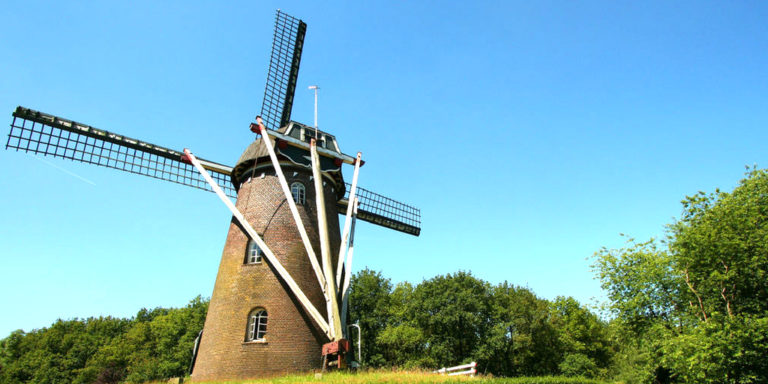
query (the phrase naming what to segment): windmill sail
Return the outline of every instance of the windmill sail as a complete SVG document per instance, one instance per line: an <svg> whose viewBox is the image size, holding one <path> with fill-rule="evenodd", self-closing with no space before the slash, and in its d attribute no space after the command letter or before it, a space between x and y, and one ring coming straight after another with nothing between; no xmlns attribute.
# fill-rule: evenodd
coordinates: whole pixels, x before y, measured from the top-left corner
<svg viewBox="0 0 768 384"><path fill-rule="evenodd" d="M212 191L207 183L192 165L182 162L183 152L173 150L99 129L83 124L19 106L14 113L6 148L72 160L106 167L143 175L206 190ZM230 181L231 167L204 160L201 161L229 197L236 198L236 193Z"/></svg>
<svg viewBox="0 0 768 384"><path fill-rule="evenodd" d="M183 152L170 149L99 129L59 117L19 106L14 113L6 148L83 162L143 175L213 192L211 188L196 169L192 165L182 161ZM416 236L420 234L420 210L371 191L358 187L357 197L359 200L358 219L374 224ZM236 198L237 194L231 182L232 167L206 160L198 159L230 198ZM338 201L339 212L345 212L348 204L348 195ZM346 186L349 194L350 185Z"/></svg>
<svg viewBox="0 0 768 384"><path fill-rule="evenodd" d="M261 112L262 117L267 128L278 129L288 124L290 120L293 102L306 29L307 25L301 20L297 19L278 10L276 17L272 50L267 80Z"/></svg>
<svg viewBox="0 0 768 384"><path fill-rule="evenodd" d="M412 235L419 236L421 227L421 218L419 209L384 196L358 186L356 194L359 204L357 218L364 221ZM339 212L345 212L348 205L348 196L351 186L346 182L347 188L345 197L338 202Z"/></svg>

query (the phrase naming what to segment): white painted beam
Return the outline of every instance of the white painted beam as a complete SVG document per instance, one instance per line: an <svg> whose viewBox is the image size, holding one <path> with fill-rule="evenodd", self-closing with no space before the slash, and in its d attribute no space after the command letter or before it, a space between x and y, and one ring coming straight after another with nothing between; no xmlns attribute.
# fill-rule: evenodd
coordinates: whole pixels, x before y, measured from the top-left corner
<svg viewBox="0 0 768 384"><path fill-rule="evenodd" d="M351 225L349 245L349 249L347 253L347 259L345 265L347 269L342 287L340 288L342 293L342 305L341 314L342 324L346 329L349 295L349 290L351 278L352 264L354 248L354 237L357 214L358 212L359 202L356 197L350 205L354 207L351 219Z"/></svg>
<svg viewBox="0 0 768 384"><path fill-rule="evenodd" d="M346 255L353 208L353 204L348 204L344 224L338 256L338 263L336 273L336 283L337 287L341 287L342 283L341 279L343 270L347 274L351 273L349 267L343 268ZM355 201L356 195L357 185L362 153L358 151L356 158L352 182L348 201Z"/></svg>
<svg viewBox="0 0 768 384"><path fill-rule="evenodd" d="M336 285L334 280L332 259L331 258L327 219L325 205L323 185L323 179L320 167L320 162L317 150L316 140L312 139L310 143L310 150L312 165L315 190L315 197L317 208L318 224L323 271L328 290L331 294L330 301L327 306L328 318L328 322L331 327L332 340L338 340L343 337L336 292Z"/></svg>
<svg viewBox="0 0 768 384"><path fill-rule="evenodd" d="M250 238L255 241L264 253L267 259L277 272L279 276L283 279L308 313L326 335L330 338L330 328L328 324L319 312L309 300L297 284L275 256L275 255L232 202L226 195L219 186L210 176L202 165L187 148L184 152L191 162L198 170L214 191L229 209L233 215L246 231Z"/></svg>
<svg viewBox="0 0 768 384"><path fill-rule="evenodd" d="M269 136L277 138L284 141L293 146L303 149L307 150L309 145L305 142L290 136L281 133L273 130L265 130ZM351 156L323 148L317 148L318 152L323 155L329 157L336 159L337 158L348 164L353 164L355 158ZM264 133L261 134L264 136Z"/></svg>
<svg viewBox="0 0 768 384"><path fill-rule="evenodd" d="M323 292L326 302L329 302L331 297L335 293L327 291L327 285L313 248L309 239L293 198L292 194L286 180L279 163L272 143L260 117L258 117L257 122L261 132L263 142L268 152L280 184L283 191L296 224L303 243L307 252L307 255Z"/></svg>

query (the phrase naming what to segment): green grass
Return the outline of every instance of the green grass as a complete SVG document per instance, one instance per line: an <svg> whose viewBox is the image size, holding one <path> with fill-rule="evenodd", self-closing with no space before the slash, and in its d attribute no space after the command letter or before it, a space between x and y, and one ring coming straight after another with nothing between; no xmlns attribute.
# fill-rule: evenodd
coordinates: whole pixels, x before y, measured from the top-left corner
<svg viewBox="0 0 768 384"><path fill-rule="evenodd" d="M267 379L232 381L200 382L198 384L263 384L267 383L282 384L373 384L381 383L412 384L470 383L475 384L609 384L606 382L597 380L556 376L544 377L496 378L480 376L476 377L454 376L445 376L426 372L408 371L394 371L377 370L357 373L337 373L289 375Z"/></svg>

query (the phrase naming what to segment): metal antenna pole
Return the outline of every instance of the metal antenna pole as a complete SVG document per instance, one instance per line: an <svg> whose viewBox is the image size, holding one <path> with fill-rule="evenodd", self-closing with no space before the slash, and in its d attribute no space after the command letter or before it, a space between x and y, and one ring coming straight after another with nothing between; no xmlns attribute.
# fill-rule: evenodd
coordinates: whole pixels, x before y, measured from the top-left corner
<svg viewBox="0 0 768 384"><path fill-rule="evenodd" d="M313 85L308 87L310 90L314 90L314 118L315 138L317 141L318 137L318 91L319 87L317 85Z"/></svg>

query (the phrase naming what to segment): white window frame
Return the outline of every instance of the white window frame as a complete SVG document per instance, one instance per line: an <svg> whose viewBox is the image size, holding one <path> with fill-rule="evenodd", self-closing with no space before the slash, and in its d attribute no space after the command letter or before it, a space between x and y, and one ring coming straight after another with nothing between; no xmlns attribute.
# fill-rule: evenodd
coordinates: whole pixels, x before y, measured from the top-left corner
<svg viewBox="0 0 768 384"><path fill-rule="evenodd" d="M291 193L295 202L298 204L303 205L306 203L306 189L303 183L299 182L293 182L291 185Z"/></svg>
<svg viewBox="0 0 768 384"><path fill-rule="evenodd" d="M257 308L249 314L248 325L247 341L254 342L262 342L266 341L267 324L268 314L266 310L262 308Z"/></svg>
<svg viewBox="0 0 768 384"><path fill-rule="evenodd" d="M246 264L260 264L262 261L265 255L263 251L253 239L249 239L246 252Z"/></svg>
<svg viewBox="0 0 768 384"><path fill-rule="evenodd" d="M309 143L311 139L316 137L315 129L308 127L301 127L301 133L302 141ZM319 147L327 149L327 142L326 135L318 130L317 135L317 141Z"/></svg>

